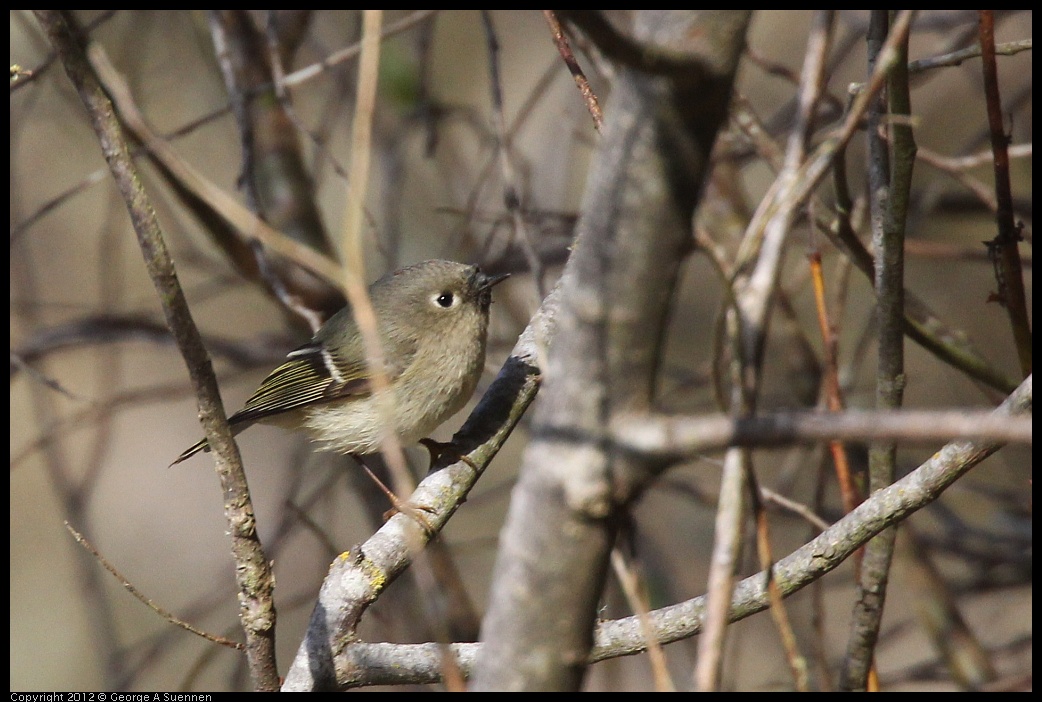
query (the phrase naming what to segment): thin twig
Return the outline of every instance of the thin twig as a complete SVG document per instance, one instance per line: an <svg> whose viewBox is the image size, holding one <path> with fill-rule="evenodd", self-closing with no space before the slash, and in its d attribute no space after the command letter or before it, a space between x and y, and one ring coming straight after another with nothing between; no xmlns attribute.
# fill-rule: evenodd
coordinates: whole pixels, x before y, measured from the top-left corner
<svg viewBox="0 0 1042 702"><path fill-rule="evenodd" d="M1013 383L969 345L963 332L952 327L934 313L910 291L906 291L906 332L911 339L943 361L959 369L967 375L992 387L1007 392L1014 387ZM834 149L819 147L819 158L831 152L833 184L836 194L837 216L832 222L817 218L815 224L840 250L845 252L862 273L871 278L874 267L874 258L857 237L849 219L854 207L846 185L845 162L845 141L837 140L831 144ZM749 136L757 150L776 171L781 168L781 151L757 119L747 101L735 95L733 112L736 123ZM763 230L748 227L746 238L756 242ZM773 183L772 189L761 203L761 207L776 196ZM852 98L850 110L854 110L861 103ZM749 245L743 242L742 249L753 248L760 244ZM815 199L816 207L824 207L819 199ZM849 115L844 124L850 124Z"/></svg>
<svg viewBox="0 0 1042 702"><path fill-rule="evenodd" d="M275 610L272 598L274 583L269 562L258 540L254 515L237 447L232 439L209 358L194 324L150 200L143 189L112 104L102 88L66 18L59 11L36 11L35 15L55 47L84 105L116 184L125 201L149 275L161 301L165 317L177 340L199 399L200 414L209 443L217 458L217 469L223 489L241 602L240 620L246 635L247 658L254 687L259 690L273 690L279 687L274 642Z"/></svg>
<svg viewBox="0 0 1042 702"><path fill-rule="evenodd" d="M818 536L777 562L772 570L784 596L788 596L834 569L879 532L906 519L915 512L938 499L948 487L1001 448L1003 442L988 440L975 441L957 440L946 445L908 475L870 496L851 513L846 515ZM685 639L703 631L706 613L707 598L702 596L650 612L660 641L664 643ZM599 661L644 650L640 624L635 616L624 619L600 623L595 634L595 647L590 658ZM764 585L766 573L760 572L737 583L728 618L734 622L766 609L769 605ZM996 418L1031 417L1033 378L1028 377L993 413Z"/></svg>
<svg viewBox="0 0 1042 702"><path fill-rule="evenodd" d="M652 627L648 616L649 608L646 593L643 587L639 573L634 563L628 562L618 546L611 551L611 562L613 570L623 590L624 595L630 608L641 621L648 645L649 660L657 692L676 692L676 687L670 675L662 646L655 640Z"/></svg>
<svg viewBox="0 0 1042 702"><path fill-rule="evenodd" d="M723 652L736 571L740 560L743 542L742 531L747 510L745 497L749 490L748 478L751 473L744 464L751 460L748 450L730 449L725 456L714 526L714 538L709 573L707 578L705 615L697 647L697 656L693 679L696 689L705 692L718 690L723 663Z"/></svg>
<svg viewBox="0 0 1042 702"><path fill-rule="evenodd" d="M824 531L830 527L830 523L821 517L806 505L797 502L769 488L761 486L760 491L761 498L764 503L775 505L779 508L797 515L811 525L819 532Z"/></svg>
<svg viewBox="0 0 1042 702"><path fill-rule="evenodd" d="M42 205L33 213L11 228L11 237L22 233L49 212L57 208L68 199L96 184L104 180L107 174L105 169L98 169L82 179L79 183L64 191ZM357 56L360 52L360 42L331 55L322 61L299 70L285 77L282 83L284 87L298 85L322 74L333 67ZM191 134L197 129L222 117L233 108L229 103L197 118L166 134L165 138L172 140ZM382 38L389 38L409 29L430 18L438 11L434 10L417 11L406 17L387 26L382 33ZM147 149L135 148L133 154L135 158ZM271 90L271 85L258 86L257 91ZM34 73L34 78L40 74L42 67L38 67ZM24 80L15 85L12 89L28 82ZM335 170L342 172L338 164Z"/></svg>
<svg viewBox="0 0 1042 702"><path fill-rule="evenodd" d="M554 10L543 10L544 17L549 25L552 37L562 58L570 72L581 94L594 123L595 129L600 133L603 122L603 116L598 99L572 51L567 37L558 19Z"/></svg>
<svg viewBox="0 0 1042 702"><path fill-rule="evenodd" d="M499 45L489 11L482 10L481 15L488 49L493 123L503 180L503 202L512 220L514 240L519 242L529 266L539 300L545 298L545 271L534 245L525 222L520 188L508 143L500 70Z"/></svg>
<svg viewBox="0 0 1042 702"><path fill-rule="evenodd" d="M68 389L57 380L36 369L27 363L25 359L19 354L12 350L10 354L11 375L12 379L17 368L24 372L34 381L50 389L63 395L69 399L79 402L83 402L90 401L85 397L77 394Z"/></svg>
<svg viewBox="0 0 1042 702"><path fill-rule="evenodd" d="M136 106L126 83L113 67L102 47L92 43L88 50L93 67L104 84L106 91L112 98L126 127L146 145L151 155L162 163L165 168L175 175L180 183L210 207L212 211L245 237L258 239L273 252L291 260L339 289L343 276L340 266L308 246L295 241L273 228L204 176L180 156L168 143L153 132Z"/></svg>
<svg viewBox="0 0 1042 702"><path fill-rule="evenodd" d="M1028 315L1018 243L1021 237L1014 220L1009 168L1009 138L1005 132L995 59L994 14L992 10L979 10L979 32L982 51L982 62L989 129L994 160L997 234L989 245L995 264L995 274L998 286L996 298L1008 312L1016 349L1023 376L1030 374L1032 367L1032 335Z"/></svg>
<svg viewBox="0 0 1042 702"><path fill-rule="evenodd" d="M909 73L913 74L940 67L958 66L965 61L982 55L981 45L975 45L960 50L937 56L920 59L909 62L908 67ZM1009 42L994 46L993 54L1011 56L1021 52L1032 50L1032 38Z"/></svg>
<svg viewBox="0 0 1042 702"><path fill-rule="evenodd" d="M815 303L825 358L824 364L825 368L824 391L826 404L830 412L842 412L845 405L839 381L838 352L838 339L835 335L830 319L825 296L825 282L821 264L821 255L817 252L810 260ZM829 441L829 447L845 511L849 512L862 500L853 478L845 448L840 441Z"/></svg>
<svg viewBox="0 0 1042 702"><path fill-rule="evenodd" d="M146 606L171 623L207 640L240 651L246 650L244 644L201 630L191 624L180 619L170 612L158 605L150 598L141 593L128 579L105 558L89 540L65 521L64 526L78 544L93 555L95 559L119 581L123 588Z"/></svg>
<svg viewBox="0 0 1042 702"><path fill-rule="evenodd" d="M382 12L378 10L366 10L363 14L363 34L357 94L351 137L352 148L343 224L341 232L345 262L343 285L363 339L369 371L373 384L373 397L378 399L380 412L386 427L392 427L395 410L392 395L386 391L390 385L386 372L385 353L381 345L377 318L365 284L365 271L362 229L372 150L372 129L381 45L380 31ZM405 500L413 487L401 445L393 431L383 431L381 448L391 470L397 493Z"/></svg>
<svg viewBox="0 0 1042 702"><path fill-rule="evenodd" d="M287 87L292 87L305 82L315 77L339 64L361 55L365 38L357 43L340 50L326 57L321 61L293 72L285 76L282 84ZM388 25L380 31L380 40L386 39L409 29L433 17L439 11L435 10L418 10L404 18Z"/></svg>
<svg viewBox="0 0 1042 702"><path fill-rule="evenodd" d="M786 241L797 214L807 200L787 200L798 185L797 177L804 164L818 106L824 90L826 58L830 47L834 11L820 11L815 14L801 70L796 120L790 132L775 192L781 207L763 223L763 244L758 251L754 269L748 277L738 282L739 327L742 373L740 381L741 405L731 409L744 414L755 410L760 385L767 321L776 296ZM796 688L800 690L809 690L806 660L799 650L786 609L774 578L770 575L768 583L772 616L780 635ZM756 545L761 568L771 574L773 561L769 541L766 516L759 502L757 481L749 461L747 469L757 533Z"/></svg>

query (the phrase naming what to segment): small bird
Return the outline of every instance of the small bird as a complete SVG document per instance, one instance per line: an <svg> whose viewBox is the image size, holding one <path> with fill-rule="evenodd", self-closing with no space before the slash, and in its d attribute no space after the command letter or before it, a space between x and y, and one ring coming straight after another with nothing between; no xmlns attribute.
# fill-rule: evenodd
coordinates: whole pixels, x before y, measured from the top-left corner
<svg viewBox="0 0 1042 702"><path fill-rule="evenodd" d="M510 274L486 275L476 266L441 260L429 260L389 273L371 285L368 292L374 310L391 405L393 430L403 446L423 442L432 452L432 462L441 445L426 438L434 429L462 408L473 393L484 367L491 289ZM288 354L287 361L270 373L241 409L228 419L234 435L257 422L306 431L313 439L324 443L323 449L360 456L380 451L384 434L384 406L374 394L374 385L363 336L349 306L334 314L306 344ZM209 448L205 438L182 452L171 466Z"/></svg>

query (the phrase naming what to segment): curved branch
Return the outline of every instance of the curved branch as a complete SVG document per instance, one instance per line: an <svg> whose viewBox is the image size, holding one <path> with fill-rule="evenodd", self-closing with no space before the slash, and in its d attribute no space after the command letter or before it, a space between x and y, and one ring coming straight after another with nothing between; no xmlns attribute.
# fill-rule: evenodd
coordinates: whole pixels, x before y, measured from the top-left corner
<svg viewBox="0 0 1042 702"><path fill-rule="evenodd" d="M880 531L906 519L941 496L954 482L1003 446L1000 442L951 442L909 474L873 495L825 531L775 564L772 575L784 595L792 595L834 569ZM431 683L441 681L443 655L452 655L463 674L470 675L482 644L466 643L448 645L371 643L355 641L343 646L334 659L340 689L377 684ZM595 627L593 644L588 663L645 652L648 644L637 615L600 623ZM666 644L686 639L701 633L706 601L705 595L649 612L657 643ZM738 621L769 608L766 572L759 572L740 581L734 589L728 621ZM1033 379L1029 376L992 415L996 417L1022 416L1031 413Z"/></svg>

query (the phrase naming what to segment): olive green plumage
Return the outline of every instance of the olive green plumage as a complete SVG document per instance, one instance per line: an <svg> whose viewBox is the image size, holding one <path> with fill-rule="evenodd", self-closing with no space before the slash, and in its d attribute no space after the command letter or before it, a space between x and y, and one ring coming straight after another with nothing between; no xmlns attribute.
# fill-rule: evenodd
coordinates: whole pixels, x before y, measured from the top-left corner
<svg viewBox="0 0 1042 702"><path fill-rule="evenodd" d="M433 259L395 271L376 281L369 289L389 390L393 430L404 446L418 442L464 406L474 390L483 368L492 288L507 275L488 276L475 266ZM325 443L324 448L342 453L367 454L380 450L386 425L383 404L375 395L364 340L349 306L331 317L307 344L288 354L286 362L272 371L241 409L228 419L235 435L257 421L306 431L314 439ZM171 466L209 448L205 438L183 452Z"/></svg>

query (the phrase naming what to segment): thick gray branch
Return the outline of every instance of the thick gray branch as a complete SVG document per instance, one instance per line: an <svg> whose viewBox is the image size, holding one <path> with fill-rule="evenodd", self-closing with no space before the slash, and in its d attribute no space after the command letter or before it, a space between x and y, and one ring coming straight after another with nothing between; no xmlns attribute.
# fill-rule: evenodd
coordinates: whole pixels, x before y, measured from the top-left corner
<svg viewBox="0 0 1042 702"><path fill-rule="evenodd" d="M582 681L620 506L640 491L652 474L644 462L611 449L608 434L609 417L616 411L641 411L650 408L668 309L679 268L691 240L690 226L716 132L724 119L749 16L743 12L639 12L632 40L648 45L648 55L669 56L669 70L660 72L639 62L621 67L605 115L603 135L588 178L574 250L562 280L557 332L550 347L545 387L535 419L535 437L528 447L502 535L473 687L500 690L577 689ZM674 70L686 61L692 70Z"/></svg>

